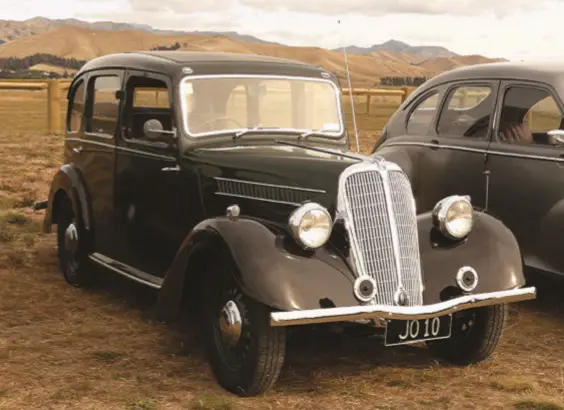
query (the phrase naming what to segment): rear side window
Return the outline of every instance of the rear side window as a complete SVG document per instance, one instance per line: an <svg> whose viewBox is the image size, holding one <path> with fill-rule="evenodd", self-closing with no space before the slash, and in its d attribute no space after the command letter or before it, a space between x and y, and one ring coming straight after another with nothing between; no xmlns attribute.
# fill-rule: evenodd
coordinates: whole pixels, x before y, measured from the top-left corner
<svg viewBox="0 0 564 410"><path fill-rule="evenodd" d="M170 100L168 87L167 89L165 84L163 82L161 88L151 87L138 87L134 88L133 93L133 108L170 108Z"/></svg>
<svg viewBox="0 0 564 410"><path fill-rule="evenodd" d="M85 82L82 79L78 84L74 86L70 97L69 106L69 114L67 126L67 130L70 132L78 132L81 126L84 113Z"/></svg>
<svg viewBox="0 0 564 410"><path fill-rule="evenodd" d="M407 126L407 135L426 135L431 128L435 117L439 100L439 95L437 91L427 97L417 104L416 108L412 111L408 119Z"/></svg>
<svg viewBox="0 0 564 410"><path fill-rule="evenodd" d="M110 136L114 136L116 128L119 108L119 100L116 96L116 92L121 89L121 81L119 76L100 76L93 79L91 85L91 117L87 127L86 131Z"/></svg>
<svg viewBox="0 0 564 410"><path fill-rule="evenodd" d="M437 131L441 135L452 137L486 138L488 131L491 117L494 107L494 100L491 87L484 85L468 85L457 87L451 90L448 95L439 119Z"/></svg>

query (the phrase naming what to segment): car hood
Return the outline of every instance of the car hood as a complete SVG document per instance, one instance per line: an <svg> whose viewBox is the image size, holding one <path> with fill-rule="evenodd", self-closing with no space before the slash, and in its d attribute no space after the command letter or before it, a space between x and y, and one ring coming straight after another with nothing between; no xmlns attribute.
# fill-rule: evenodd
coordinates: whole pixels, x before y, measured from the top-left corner
<svg viewBox="0 0 564 410"><path fill-rule="evenodd" d="M300 203L306 200L315 201L328 208L333 215L336 204L339 176L344 169L360 161L337 154L320 152L310 148L278 145L266 146L237 146L217 148L201 148L186 156L185 160L191 162L190 168L198 171L204 205L209 210L219 207L214 212L224 212L226 204L240 204L242 214L249 214L246 210L252 209L251 215L268 219L274 217L266 210L278 205L288 210L282 214L284 219L296 207L286 203Z"/></svg>

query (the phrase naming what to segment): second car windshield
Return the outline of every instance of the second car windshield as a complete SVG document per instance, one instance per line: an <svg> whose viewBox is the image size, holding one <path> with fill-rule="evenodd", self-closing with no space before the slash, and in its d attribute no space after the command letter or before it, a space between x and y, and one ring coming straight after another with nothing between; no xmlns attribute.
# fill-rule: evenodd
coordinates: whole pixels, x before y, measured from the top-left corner
<svg viewBox="0 0 564 410"><path fill-rule="evenodd" d="M215 76L211 77L186 78L181 87L183 102L183 110L186 131L192 136L199 136L229 133L235 133L246 130L263 131L294 131L299 132L318 131L329 136L341 135L343 126L340 111L338 90L330 81L321 80L285 77L243 76Z"/></svg>

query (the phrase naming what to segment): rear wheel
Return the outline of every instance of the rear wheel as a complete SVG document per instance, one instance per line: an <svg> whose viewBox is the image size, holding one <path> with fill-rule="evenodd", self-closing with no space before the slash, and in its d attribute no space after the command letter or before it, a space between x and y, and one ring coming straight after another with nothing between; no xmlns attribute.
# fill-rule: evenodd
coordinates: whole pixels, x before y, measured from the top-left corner
<svg viewBox="0 0 564 410"><path fill-rule="evenodd" d="M284 361L286 344L286 333L284 327L271 327L269 323L270 308L246 296L234 280L228 262L213 262L205 274L202 305L202 322L204 338L212 371L218 382L222 387L240 396L253 396L264 392L273 386L278 378Z"/></svg>
<svg viewBox="0 0 564 410"><path fill-rule="evenodd" d="M458 365L468 365L485 360L492 355L500 341L506 318L508 309L506 304L497 305L467 310L456 313L453 317L452 334L450 339L442 340L428 343L436 355L445 360Z"/></svg>
<svg viewBox="0 0 564 410"><path fill-rule="evenodd" d="M69 201L65 200L60 205L57 217L57 237L59 262L62 273L66 281L73 286L79 287L89 285L93 283L93 277L87 254L84 230L80 219L75 214Z"/></svg>

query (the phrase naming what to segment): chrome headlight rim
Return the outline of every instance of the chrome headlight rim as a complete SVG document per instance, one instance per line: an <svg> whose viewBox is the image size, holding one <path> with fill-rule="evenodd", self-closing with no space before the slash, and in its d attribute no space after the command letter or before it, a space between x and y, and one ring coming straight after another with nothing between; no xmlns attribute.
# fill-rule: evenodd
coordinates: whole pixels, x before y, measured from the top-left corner
<svg viewBox="0 0 564 410"><path fill-rule="evenodd" d="M292 236L295 242L304 249L316 249L325 245L329 239L331 235L333 227L333 220L328 210L320 204L313 202L309 202L302 205L292 212L289 219L289 225ZM301 235L302 223L303 219L312 211L318 211L323 213L329 222L329 230L328 230L325 238L314 246L303 239Z"/></svg>
<svg viewBox="0 0 564 410"><path fill-rule="evenodd" d="M435 206L432 213L434 225L443 235L452 240L458 241L464 239L469 235L473 228L474 223L473 214L473 209L470 197L461 195L451 195L440 200ZM458 235L452 232L449 228L449 222L447 219L448 212L452 206L458 202L464 202L471 210L471 219L469 229L462 234Z"/></svg>

